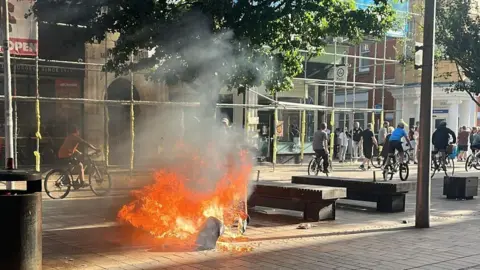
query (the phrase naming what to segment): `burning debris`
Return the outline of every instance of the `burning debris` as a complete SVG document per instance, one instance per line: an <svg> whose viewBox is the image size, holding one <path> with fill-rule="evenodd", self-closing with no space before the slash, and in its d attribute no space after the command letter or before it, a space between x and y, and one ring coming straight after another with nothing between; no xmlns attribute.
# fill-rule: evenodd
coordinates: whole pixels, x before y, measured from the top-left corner
<svg viewBox="0 0 480 270"><path fill-rule="evenodd" d="M215 248L218 242L222 242L222 250L238 250L228 247L235 239L245 231L248 217L246 210L247 187L250 176L252 165L246 152L239 151L235 154L229 154L229 158L221 160L210 158L219 155L218 150L213 147L209 147L207 152L191 147L181 147L175 152L181 159L156 172L154 176L154 183L132 193L134 198L132 202L123 206L117 215L120 221L147 232L155 239L156 244L164 245L179 244L196 248L202 250ZM237 225L237 232L232 228Z"/></svg>
<svg viewBox="0 0 480 270"><path fill-rule="evenodd" d="M221 221L214 217L209 217L206 221L202 228L201 228L196 241L196 245L198 246L197 250L210 250L216 248L217 241L224 232L225 228Z"/></svg>

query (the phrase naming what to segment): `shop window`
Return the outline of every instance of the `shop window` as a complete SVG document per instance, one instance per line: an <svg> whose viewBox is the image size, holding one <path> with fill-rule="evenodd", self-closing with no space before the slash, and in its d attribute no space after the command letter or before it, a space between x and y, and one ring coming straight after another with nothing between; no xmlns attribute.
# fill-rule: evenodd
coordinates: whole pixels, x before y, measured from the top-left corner
<svg viewBox="0 0 480 270"><path fill-rule="evenodd" d="M364 128L362 129L366 128L367 123L365 119L365 113L361 112L363 113L355 113L354 116L354 123L357 122L359 122L360 127Z"/></svg>
<svg viewBox="0 0 480 270"><path fill-rule="evenodd" d="M369 64L370 66L370 61L369 59L361 58L359 60L359 72L368 72L370 69ZM360 57L369 57L370 55L370 51L369 44L365 43L363 44L361 44L359 48L359 53Z"/></svg>

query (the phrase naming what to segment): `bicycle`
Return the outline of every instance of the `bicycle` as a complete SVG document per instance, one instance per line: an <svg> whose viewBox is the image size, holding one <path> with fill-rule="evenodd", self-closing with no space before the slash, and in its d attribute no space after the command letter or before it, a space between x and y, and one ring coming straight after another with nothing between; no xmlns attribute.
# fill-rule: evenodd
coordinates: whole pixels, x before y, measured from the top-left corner
<svg viewBox="0 0 480 270"><path fill-rule="evenodd" d="M320 171L324 172L323 163L323 158L320 156L314 156L311 160L308 165L308 175L313 175L317 176ZM329 170L330 171L324 174L326 174L326 176L329 176L329 173L330 172L332 171L332 160L329 160Z"/></svg>
<svg viewBox="0 0 480 270"><path fill-rule="evenodd" d="M374 168L380 169L383 165L384 158L381 155L381 153L378 153L378 155L371 158L371 163ZM404 155L403 159L408 165L408 160L410 160L410 154L409 156L408 152L404 151L403 154ZM395 156L396 160L400 160L400 154L397 150L395 153Z"/></svg>
<svg viewBox="0 0 480 270"><path fill-rule="evenodd" d="M465 170L468 172L470 168L475 168L476 170L480 170L480 159L478 155L479 154L479 150L476 150L470 154L467 158L465 164Z"/></svg>
<svg viewBox="0 0 480 270"><path fill-rule="evenodd" d="M77 190L81 188L89 187L95 195L100 196L106 195L110 192L111 186L111 178L104 163L98 166L96 161L92 159L100 154L100 150L91 154L85 155L82 162L84 166L84 170L85 174L88 174L88 183L80 183L80 176L79 174L74 182L72 177L77 166L76 166L71 162L64 168L55 168L49 171L46 176L44 182L44 188L47 195L53 199L63 199L70 193L71 189ZM96 184L101 185L106 183L106 188L103 189L95 187ZM55 196L53 192L57 190L60 192L59 196ZM50 182L55 190L51 190L48 185ZM54 180L54 175L59 175L58 179Z"/></svg>
<svg viewBox="0 0 480 270"><path fill-rule="evenodd" d="M382 173L385 181L390 180L392 180L394 174L395 174L398 170L401 181L405 181L408 179L409 173L409 167L405 160L403 160L403 163L399 163L398 154L398 153L394 154L389 154L389 157L386 164L385 165ZM392 164L392 160L394 160L393 162Z"/></svg>
<svg viewBox="0 0 480 270"><path fill-rule="evenodd" d="M441 150L439 151L432 151L432 156L431 169L432 171L431 178L433 178L436 172L442 170L444 171L445 175L445 176L449 176L448 169L447 171L447 165L449 165L448 167L451 167L451 172L450 176L453 176L455 170L454 161L453 159L448 157L446 150Z"/></svg>

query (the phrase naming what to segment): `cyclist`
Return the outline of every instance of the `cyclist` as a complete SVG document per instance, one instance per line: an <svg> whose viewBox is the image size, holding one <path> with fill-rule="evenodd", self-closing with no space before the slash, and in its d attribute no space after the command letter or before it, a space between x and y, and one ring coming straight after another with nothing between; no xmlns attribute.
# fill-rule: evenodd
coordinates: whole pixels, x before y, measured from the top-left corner
<svg viewBox="0 0 480 270"><path fill-rule="evenodd" d="M389 151L389 142L391 135L394 130L394 128L390 126L387 131L387 135L384 141L383 147L381 153L381 157L382 155L383 161L382 166L384 166L388 157Z"/></svg>
<svg viewBox="0 0 480 270"><path fill-rule="evenodd" d="M404 159L403 153L404 151L402 142L402 138L406 138L405 139L410 147L412 147L410 141L406 132L404 123L399 123L396 128L392 133L390 136L388 144L389 150L387 159L385 163L386 164L388 164L390 158L394 153L395 155L395 150L397 150L399 154L399 163L401 164L404 162L403 157Z"/></svg>
<svg viewBox="0 0 480 270"><path fill-rule="evenodd" d="M438 127L432 135L432 143L434 147L434 154L437 154L439 151L442 155L442 160L446 158L447 150L447 149L449 145L450 137L450 135L453 141L452 145L456 143L456 137L455 132L448 128L446 122L442 121L439 125Z"/></svg>
<svg viewBox="0 0 480 270"><path fill-rule="evenodd" d="M313 140L313 149L315 153L317 158L321 157L323 160L323 169L324 169L323 173L328 173L329 162L328 145L328 136L326 130L327 126L326 123L321 123L318 130L314 133Z"/></svg>
<svg viewBox="0 0 480 270"><path fill-rule="evenodd" d="M81 161L82 157L81 158L82 153L78 151L78 147L81 143L94 150L97 151L101 151L91 144L87 142L80 137L80 132L78 128L74 125L72 125L69 131L69 135L65 138L63 143L58 152L58 157L61 164L72 164L80 169L80 183L75 183L77 184L84 185L84 169L83 165Z"/></svg>

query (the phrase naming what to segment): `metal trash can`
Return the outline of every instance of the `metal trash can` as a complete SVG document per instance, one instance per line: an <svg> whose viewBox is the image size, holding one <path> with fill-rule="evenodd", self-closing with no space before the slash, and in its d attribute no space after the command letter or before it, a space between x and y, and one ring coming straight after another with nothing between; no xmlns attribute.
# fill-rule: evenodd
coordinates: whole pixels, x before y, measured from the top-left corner
<svg viewBox="0 0 480 270"><path fill-rule="evenodd" d="M42 269L42 195L42 173L22 170L0 170L0 182L13 182L19 184L26 181L26 189L21 190L17 188L9 190L0 190L0 231L1 235L0 239L0 269L11 270L38 270Z"/></svg>

